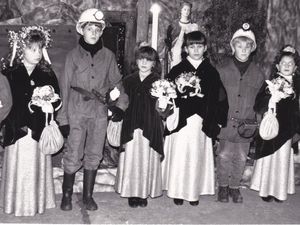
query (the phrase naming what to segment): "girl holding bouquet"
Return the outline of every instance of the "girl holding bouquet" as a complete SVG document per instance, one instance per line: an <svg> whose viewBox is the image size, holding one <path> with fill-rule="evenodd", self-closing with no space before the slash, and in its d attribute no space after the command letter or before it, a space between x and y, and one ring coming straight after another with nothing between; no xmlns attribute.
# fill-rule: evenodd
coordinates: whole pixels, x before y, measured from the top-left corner
<svg viewBox="0 0 300 225"><path fill-rule="evenodd" d="M47 93L39 98L43 99L50 98L56 93L59 94L58 82L56 76L51 68L50 63L46 49L50 46L50 36L49 31L40 26L23 27L18 33L11 31L9 40L12 50L9 59L3 61L2 72L7 78L9 82L12 94L13 103L11 111L5 120L5 131L4 142L5 148L0 195L0 205L6 214L13 214L16 216L33 216L38 213L40 214L44 213L46 209L55 207L55 200L54 185L52 173L51 155L45 155L40 151L38 143L45 124L45 114L40 107L32 106L33 113L31 113L28 105L31 100L35 88L50 85L54 88L55 93ZM53 104L56 108L59 102Z"/></svg>
<svg viewBox="0 0 300 225"><path fill-rule="evenodd" d="M299 103L300 81L300 58L298 53L293 46L287 45L282 48L276 57L274 62L270 79L262 87L256 98L256 102L254 108L261 115L268 111L268 107L276 107L276 115L279 125L278 135L274 138L270 140L264 140L258 135L256 142L256 156L257 160L255 165L250 188L259 192L259 196L266 202L276 201L281 202L287 199L287 194L291 194L295 193L294 171L294 164L292 146L292 137L299 131L300 121Z"/></svg>
<svg viewBox="0 0 300 225"><path fill-rule="evenodd" d="M121 135L121 145L122 145L117 173L116 184L116 191L123 197L128 198L128 203L130 207L146 207L148 203L146 198L150 197L154 198L162 195L161 178L161 160L163 156L163 123L159 111L156 107L157 98L151 95L152 84L156 81L160 79L160 66L157 52L152 48L148 46L142 46L136 52L136 62L138 70L132 74L127 76L123 81L126 94L129 96L129 105L125 112L123 120L123 125Z"/></svg>
<svg viewBox="0 0 300 225"><path fill-rule="evenodd" d="M168 197L173 198L175 205L182 205L184 200L189 201L192 206L198 205L200 195L215 195L214 161L212 139L216 138L220 130L221 126L225 125L228 107L226 94L217 71L210 63L209 59L206 56L207 45L205 35L199 31L195 31L190 33L186 34L184 42L184 49L188 54L187 58L171 69L167 77L177 85L177 97L175 100L176 106L179 107L179 120L177 128L171 131L167 131L164 146L165 158L162 164L162 169L163 189L167 191Z"/></svg>

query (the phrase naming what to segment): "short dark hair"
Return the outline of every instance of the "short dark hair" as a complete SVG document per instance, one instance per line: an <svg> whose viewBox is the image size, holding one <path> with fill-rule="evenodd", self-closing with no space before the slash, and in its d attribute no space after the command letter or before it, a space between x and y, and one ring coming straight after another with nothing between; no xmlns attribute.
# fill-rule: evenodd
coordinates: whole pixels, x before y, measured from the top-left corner
<svg viewBox="0 0 300 225"><path fill-rule="evenodd" d="M195 31L185 34L184 39L184 46L188 46L194 44L200 44L207 45L207 40L204 34L200 31Z"/></svg>

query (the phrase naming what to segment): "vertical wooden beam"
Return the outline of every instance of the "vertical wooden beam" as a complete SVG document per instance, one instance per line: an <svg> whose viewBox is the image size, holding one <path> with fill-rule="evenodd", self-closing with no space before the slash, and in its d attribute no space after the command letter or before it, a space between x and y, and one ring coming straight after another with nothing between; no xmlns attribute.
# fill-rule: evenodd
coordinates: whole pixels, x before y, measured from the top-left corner
<svg viewBox="0 0 300 225"><path fill-rule="evenodd" d="M150 0L138 0L137 5L137 29L136 40L137 42L144 41L148 41L148 34L149 22L148 24L149 16L150 4Z"/></svg>

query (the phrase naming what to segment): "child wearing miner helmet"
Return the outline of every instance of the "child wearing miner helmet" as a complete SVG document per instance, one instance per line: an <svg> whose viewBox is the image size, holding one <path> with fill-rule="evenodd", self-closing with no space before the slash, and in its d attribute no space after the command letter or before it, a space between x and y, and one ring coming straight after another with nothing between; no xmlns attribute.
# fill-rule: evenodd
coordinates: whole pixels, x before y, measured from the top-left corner
<svg viewBox="0 0 300 225"><path fill-rule="evenodd" d="M243 173L252 138L240 132L239 126L243 121L248 120L255 121L255 113L253 108L257 94L264 81L264 75L259 68L251 59L250 55L257 47L254 33L250 29L250 25L244 22L243 26L234 33L230 43L232 50L233 56L225 59L222 64L217 66L222 81L227 93L229 106L227 123L226 127L221 128L219 136L219 144L216 161L217 168L218 192L218 201L223 202L228 202L231 196L234 203L240 203L244 201L239 190L240 183Z"/></svg>
<svg viewBox="0 0 300 225"><path fill-rule="evenodd" d="M64 174L64 178L62 187L63 193L61 205L61 209L66 211L72 209L72 200L73 186L76 172L82 167L84 168L83 187L83 204L87 210L97 210L97 205L92 197L94 185L98 167L102 158L102 152L105 141L107 122L107 105L101 96L105 96L107 92L115 87L118 88L121 94L114 107L109 109L113 112L112 121L118 121L122 119L123 110L127 107L128 98L124 91L121 81L121 77L114 54L110 50L103 46L101 37L105 26L105 22L103 12L95 8L91 8L84 11L81 15L76 26L77 32L81 35L78 45L67 54L65 65L65 71L59 81L62 92L62 96L63 106L58 115L57 120L59 121L63 135L67 138L66 148L63 158Z"/></svg>

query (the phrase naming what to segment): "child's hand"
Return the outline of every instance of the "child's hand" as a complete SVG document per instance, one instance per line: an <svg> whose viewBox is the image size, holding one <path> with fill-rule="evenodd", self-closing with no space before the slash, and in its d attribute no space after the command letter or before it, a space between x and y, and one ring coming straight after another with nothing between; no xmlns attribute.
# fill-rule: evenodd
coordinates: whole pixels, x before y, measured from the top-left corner
<svg viewBox="0 0 300 225"><path fill-rule="evenodd" d="M114 101L118 98L119 98L120 94L120 92L116 86L111 92L110 90L109 96L110 94L110 98L113 102Z"/></svg>
<svg viewBox="0 0 300 225"><path fill-rule="evenodd" d="M274 103L278 103L282 98L282 93L279 91L272 91L271 95L272 93L272 95L270 99L270 101Z"/></svg>

